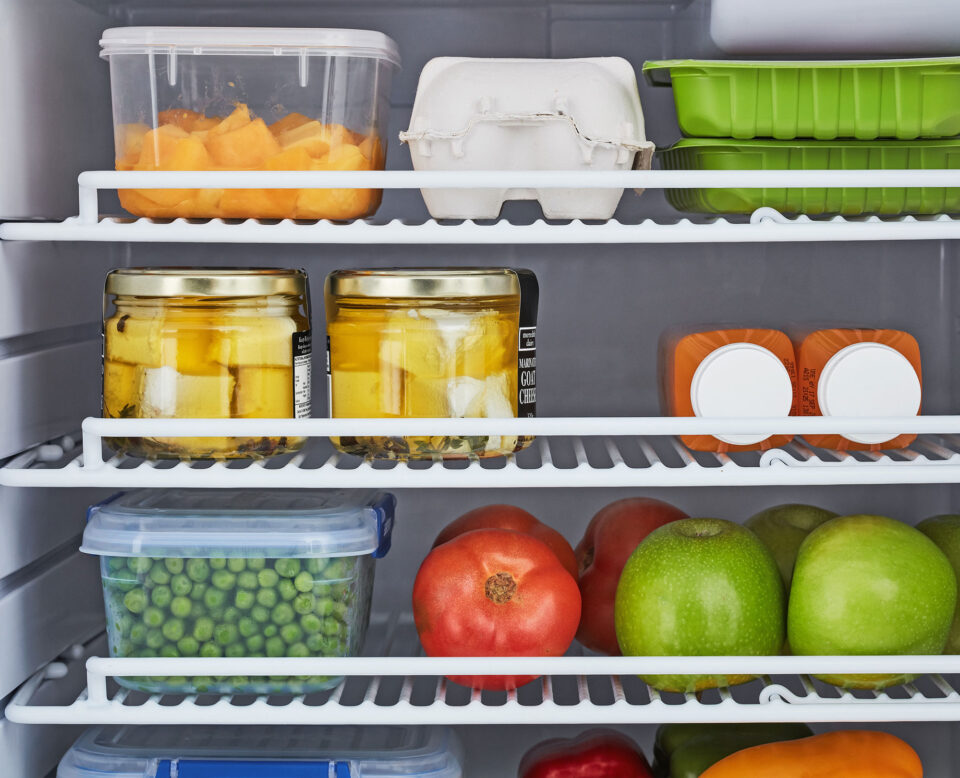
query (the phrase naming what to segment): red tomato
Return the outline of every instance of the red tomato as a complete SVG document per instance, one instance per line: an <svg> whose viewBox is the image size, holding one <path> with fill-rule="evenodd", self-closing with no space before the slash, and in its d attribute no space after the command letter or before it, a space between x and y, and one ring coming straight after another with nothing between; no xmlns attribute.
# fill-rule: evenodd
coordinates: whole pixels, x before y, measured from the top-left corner
<svg viewBox="0 0 960 778"><path fill-rule="evenodd" d="M583 613L577 639L587 648L611 655L621 655L616 636L614 622L614 602L618 582L627 560L639 544L650 532L667 523L689 517L685 513L663 501L645 498L628 498L613 502L600 510L590 522L583 538L575 549L580 569L579 583L582 597Z"/></svg>
<svg viewBox="0 0 960 778"><path fill-rule="evenodd" d="M413 586L413 615L423 648L429 656L562 656L572 643L580 617L580 594L575 580L569 575L548 546L530 535L503 529L481 529L466 533L433 549L421 565ZM501 690L515 688L532 680L537 676L451 676L450 680L473 688Z"/></svg>
<svg viewBox="0 0 960 778"><path fill-rule="evenodd" d="M599 729L589 731L574 739L555 739L542 742L526 753L520 763L519 778L652 778L653 774L643 753L631 739L613 730Z"/></svg>
<svg viewBox="0 0 960 778"><path fill-rule="evenodd" d="M440 533L434 542L434 548L466 532L481 529L504 529L518 531L532 536L542 541L551 548L565 568L577 579L578 565L573 549L565 538L557 531L540 521L530 513L518 507L504 504L499 504L477 508L466 513L447 525Z"/></svg>

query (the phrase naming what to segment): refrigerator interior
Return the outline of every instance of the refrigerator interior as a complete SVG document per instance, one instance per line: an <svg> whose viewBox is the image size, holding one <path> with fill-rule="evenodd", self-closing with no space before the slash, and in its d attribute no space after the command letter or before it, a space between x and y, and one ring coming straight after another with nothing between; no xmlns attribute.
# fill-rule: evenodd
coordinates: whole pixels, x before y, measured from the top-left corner
<svg viewBox="0 0 960 778"><path fill-rule="evenodd" d="M758 326L836 324L903 328L919 339L924 361L924 414L953 414L958 376L958 244L950 241L902 242L479 246L288 245L2 242L0 256L0 457L13 457L32 446L76 433L84 416L98 416L103 275L112 267L152 265L270 265L307 268L311 281L314 331L323 331L323 278L339 267L500 265L532 268L540 281L539 416L638 416L658 414L656 343L662 329L682 324L743 322ZM514 2L286 0L276 3L235 0L171 3L56 0L0 0L0 22L8 33L0 50L0 220L60 219L77 213L77 173L113 167L108 69L98 57L99 32L120 25L247 25L348 27L382 30L398 42L404 67L394 79L387 168L410 169L410 156L395 137L406 128L420 69L429 58L442 55L550 57L624 56L637 68L648 59L720 56L708 37L708 2ZM636 493L668 500L691 514L741 520L766 506L805 501L845 513L878 513L913 522L958 508L956 485L853 485L728 488L398 490L398 523L392 550L377 569L373 610L382 613L410 611L409 594L416 569L442 525L475 506L506 501L526 508L576 543L595 510L615 499ZM0 633L0 701L38 669L73 646L97 640L104 620L95 560L76 552L86 506L109 494L109 490L0 488L0 619L9 626ZM510 775L523 750L544 737L568 734L568 728L461 726L471 778ZM39 778L51 769L77 729L12 724L0 718L0 758L5 778ZM953 723L890 723L881 727L903 736L920 751L930 778L955 774L960 764ZM649 139L666 146L679 138L670 90L653 88L639 83ZM624 195L616 216L624 222L679 220L658 189ZM376 220L429 218L418 190L387 190ZM541 218L535 203L508 203L502 216L521 224ZM313 414L326 415L326 386L315 356ZM626 727L650 753L654 727ZM101 213L120 213L114 193L101 194Z"/></svg>

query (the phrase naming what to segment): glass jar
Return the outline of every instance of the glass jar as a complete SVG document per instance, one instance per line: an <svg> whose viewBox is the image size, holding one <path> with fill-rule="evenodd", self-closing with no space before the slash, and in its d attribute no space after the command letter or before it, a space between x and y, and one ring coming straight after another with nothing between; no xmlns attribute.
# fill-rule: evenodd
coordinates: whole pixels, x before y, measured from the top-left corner
<svg viewBox="0 0 960 778"><path fill-rule="evenodd" d="M538 300L537 279L531 271L500 268L470 268L466 269L338 270L327 278L325 290L327 328L330 417L371 418L490 418L533 417L536 409L536 320ZM425 436L403 437L372 436L331 438L337 449L350 454L403 459L502 456L526 447L532 438L509 436Z"/></svg>
<svg viewBox="0 0 960 778"><path fill-rule="evenodd" d="M106 277L105 294L102 415L106 418L297 418L310 417L311 341L307 278L304 270L218 268L214 269L161 268L133 269L114 270ZM146 437L107 440L120 453L151 458L197 459L261 458L301 449L305 438L269 437Z"/></svg>

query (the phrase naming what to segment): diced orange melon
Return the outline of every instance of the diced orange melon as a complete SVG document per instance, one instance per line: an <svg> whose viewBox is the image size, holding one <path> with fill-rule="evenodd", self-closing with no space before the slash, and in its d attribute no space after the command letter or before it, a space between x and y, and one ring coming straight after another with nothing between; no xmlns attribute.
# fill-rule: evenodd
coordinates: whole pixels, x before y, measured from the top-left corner
<svg viewBox="0 0 960 778"><path fill-rule="evenodd" d="M308 117L296 112L292 112L275 122L269 125L269 128L276 137L287 131L308 123L313 121Z"/></svg>
<svg viewBox="0 0 960 778"><path fill-rule="evenodd" d="M312 167L313 160L307 150L301 146L287 149L276 155L268 159L265 164L266 170L310 170Z"/></svg>
<svg viewBox="0 0 960 778"><path fill-rule="evenodd" d="M241 128L251 121L250 113L248 107L242 103L238 103L232 113L215 126L209 128L210 135L213 136L225 134Z"/></svg>
<svg viewBox="0 0 960 778"><path fill-rule="evenodd" d="M172 157L178 141L189 136L187 132L176 126L167 124L146 132L143 137L140 156L136 168L143 170L152 170L163 169L164 162Z"/></svg>
<svg viewBox="0 0 960 778"><path fill-rule="evenodd" d="M279 135L279 142L284 149L302 148L313 157L320 158L329 152L331 135L324 125L316 121L311 121Z"/></svg>
<svg viewBox="0 0 960 778"><path fill-rule="evenodd" d="M281 219L290 217L295 207L299 189L226 189L223 193L220 203L220 215L225 218L272 218Z"/></svg>
<svg viewBox="0 0 960 778"><path fill-rule="evenodd" d="M198 132L211 130L222 122L221 117L201 117L196 120L191 128L191 132Z"/></svg>
<svg viewBox="0 0 960 778"><path fill-rule="evenodd" d="M121 158L128 164L135 164L139 158L142 151L144 136L150 129L148 125L141 123L131 123L122 125L118 128L119 140L119 146Z"/></svg>
<svg viewBox="0 0 960 778"><path fill-rule="evenodd" d="M207 143L211 157L220 166L230 169L252 169L263 166L268 158L280 153L280 147L262 119L257 119L233 131L215 135L219 127L209 131Z"/></svg>

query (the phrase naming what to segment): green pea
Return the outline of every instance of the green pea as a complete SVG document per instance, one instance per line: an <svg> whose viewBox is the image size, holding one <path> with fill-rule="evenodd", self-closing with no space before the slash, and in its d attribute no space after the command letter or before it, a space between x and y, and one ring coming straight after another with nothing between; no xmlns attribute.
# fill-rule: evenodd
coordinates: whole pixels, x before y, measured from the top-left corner
<svg viewBox="0 0 960 778"><path fill-rule="evenodd" d="M342 558L331 562L327 565L322 574L325 579L330 580L342 579L346 576L347 570L347 566Z"/></svg>
<svg viewBox="0 0 960 778"><path fill-rule="evenodd" d="M191 600L191 606L189 616L190 618L196 620L207 614L206 608L202 603Z"/></svg>
<svg viewBox="0 0 960 778"><path fill-rule="evenodd" d="M195 676L192 680L192 684L198 693L205 693L214 685L213 678L206 676Z"/></svg>
<svg viewBox="0 0 960 778"><path fill-rule="evenodd" d="M312 594L301 593L293 600L293 607L296 612L301 615L311 613L315 606L315 599Z"/></svg>
<svg viewBox="0 0 960 778"><path fill-rule="evenodd" d="M221 606L208 609L207 615L215 621L215 622L222 621L226 610L224 606Z"/></svg>
<svg viewBox="0 0 960 778"><path fill-rule="evenodd" d="M294 579L293 583L298 592L305 593L312 592L314 582L313 575L306 571L301 571Z"/></svg>
<svg viewBox="0 0 960 778"><path fill-rule="evenodd" d="M124 657L132 656L137 647L131 641L127 640L122 640L118 643L115 643L113 649L113 656Z"/></svg>
<svg viewBox="0 0 960 778"><path fill-rule="evenodd" d="M157 658L157 653L155 649L147 648L142 648L135 652L134 656L142 658Z"/></svg>
<svg viewBox="0 0 960 778"><path fill-rule="evenodd" d="M135 588L126 593L123 600L123 603L127 610L136 614L142 613L147 606L147 597L145 591L141 588Z"/></svg>
<svg viewBox="0 0 960 778"><path fill-rule="evenodd" d="M137 586L139 582L138 575L127 569L122 569L112 573L107 581L113 587L122 592L128 592Z"/></svg>
<svg viewBox="0 0 960 778"><path fill-rule="evenodd" d="M252 571L247 570L240 572L237 576L237 586L242 589L249 590L253 590L257 589L259 585L258 581L257 574Z"/></svg>
<svg viewBox="0 0 960 778"><path fill-rule="evenodd" d="M128 633L130 641L135 645L141 645L145 644L148 629L146 625L140 622L131 625Z"/></svg>
<svg viewBox="0 0 960 778"><path fill-rule="evenodd" d="M165 608L169 606L173 596L170 587L163 585L161 585L154 588L151 593L151 600L154 605L159 608Z"/></svg>
<svg viewBox="0 0 960 778"><path fill-rule="evenodd" d="M281 577L288 578L294 578L301 569L301 564L299 559L291 559L277 559L274 564L274 568Z"/></svg>
<svg viewBox="0 0 960 778"><path fill-rule="evenodd" d="M280 632L280 637L288 644L296 643L302 639L303 635L303 631L297 624L289 623L281 627Z"/></svg>
<svg viewBox="0 0 960 778"><path fill-rule="evenodd" d="M259 604L252 607L250 614L254 621L260 623L265 623L269 620L270 614L270 609Z"/></svg>
<svg viewBox="0 0 960 778"><path fill-rule="evenodd" d="M349 613L349 605L343 602L333 602L333 615L341 621L346 621Z"/></svg>
<svg viewBox="0 0 960 778"><path fill-rule="evenodd" d="M212 570L222 570L226 568L227 562L225 558L219 557L209 558L209 564Z"/></svg>
<svg viewBox="0 0 960 778"><path fill-rule="evenodd" d="M319 573L325 568L327 561L325 558L313 558L306 560L306 570L315 575Z"/></svg>
<svg viewBox="0 0 960 778"><path fill-rule="evenodd" d="M174 642L178 641L184 634L184 624L182 620L177 618L167 620L163 625L162 632L164 637L168 640Z"/></svg>
<svg viewBox="0 0 960 778"><path fill-rule="evenodd" d="M263 558L250 558L246 560L246 565L248 570L257 571L264 570L267 561Z"/></svg>
<svg viewBox="0 0 960 778"><path fill-rule="evenodd" d="M105 557L108 568L111 572L116 572L126 568L127 564L126 558L120 557Z"/></svg>
<svg viewBox="0 0 960 778"><path fill-rule="evenodd" d="M321 616L328 616L333 613L335 604L333 600L329 598L326 598L317 600L315 612Z"/></svg>
<svg viewBox="0 0 960 778"><path fill-rule="evenodd" d="M298 592L292 580L288 579L281 579L277 587L277 592L284 601L292 601L297 596Z"/></svg>
<svg viewBox="0 0 960 778"><path fill-rule="evenodd" d="M206 559L188 559L185 566L187 576L194 582L200 582L204 581L209 577L210 569Z"/></svg>
<svg viewBox="0 0 960 778"><path fill-rule="evenodd" d="M256 602L260 605L266 608L271 608L276 605L278 598L277 592L273 589L265 588L257 591L256 596Z"/></svg>
<svg viewBox="0 0 960 778"><path fill-rule="evenodd" d="M229 558L227 561L227 569L231 572L238 573L246 569L246 560L242 558Z"/></svg>
<svg viewBox="0 0 960 778"><path fill-rule="evenodd" d="M273 624L268 624L263 627L262 634L267 638L275 636L278 634L278 629L277 625Z"/></svg>
<svg viewBox="0 0 960 778"><path fill-rule="evenodd" d="M173 658L181 656L178 650L173 644L164 644L159 650L159 656L163 657ZM168 679L164 678L164 682L170 683L172 679Z"/></svg>
<svg viewBox="0 0 960 778"><path fill-rule="evenodd" d="M146 557L130 557L127 561L128 569L137 574L146 574L152 566L152 562L150 558Z"/></svg>
<svg viewBox="0 0 960 778"><path fill-rule="evenodd" d="M227 657L241 657L245 656L245 648L243 644L239 643L233 643L226 646L224 650L224 655Z"/></svg>
<svg viewBox="0 0 960 778"><path fill-rule="evenodd" d="M264 649L265 639L261 634L255 634L246 638L245 644L249 652L259 652Z"/></svg>
<svg viewBox="0 0 960 778"><path fill-rule="evenodd" d="M225 646L236 641L238 637L238 630L236 625L231 623L222 623L217 625L214 631L215 640L221 645Z"/></svg>
<svg viewBox="0 0 960 778"><path fill-rule="evenodd" d="M222 619L222 621L234 624L238 621L241 616L241 611L234 606L230 606L225 609Z"/></svg>
<svg viewBox="0 0 960 778"><path fill-rule="evenodd" d="M341 623L333 618L329 617L324 620L322 630L325 635L330 636L334 636L339 634L341 629Z"/></svg>
<svg viewBox="0 0 960 778"><path fill-rule="evenodd" d="M164 566L160 564L156 564L151 568L148 578L154 583L160 585L165 585L170 582L171 576Z"/></svg>
<svg viewBox="0 0 960 778"><path fill-rule="evenodd" d="M320 654L324 645L324 639L322 635L318 634L308 634L305 642L308 649L312 655Z"/></svg>
<svg viewBox="0 0 960 778"><path fill-rule="evenodd" d="M228 591L233 589L236 584L236 575L228 570L217 570L212 574L211 581L213 586L222 591Z"/></svg>
<svg viewBox="0 0 960 778"><path fill-rule="evenodd" d="M255 595L250 591L242 589L238 589L235 594L234 601L235 607L241 610L249 610L255 605Z"/></svg>
<svg viewBox="0 0 960 778"><path fill-rule="evenodd" d="M313 590L314 595L319 598L324 598L331 597L331 585L327 584L315 583Z"/></svg>
<svg viewBox="0 0 960 778"><path fill-rule="evenodd" d="M202 582L197 582L193 584L190 594L191 598L195 600L202 600L207 589L207 584Z"/></svg>
<svg viewBox="0 0 960 778"><path fill-rule="evenodd" d="M218 644L211 642L201 644L199 652L200 657L218 657L222 656L222 649Z"/></svg>
<svg viewBox="0 0 960 778"><path fill-rule="evenodd" d="M204 594L203 602L208 609L223 607L226 600L226 595L224 591L216 588L208 588Z"/></svg>
<svg viewBox="0 0 960 778"><path fill-rule="evenodd" d="M263 568L257 574L257 579L260 586L266 588L271 588L277 585L279 579L279 575L275 570L268 568Z"/></svg>
<svg viewBox="0 0 960 778"><path fill-rule="evenodd" d="M187 597L179 596L173 598L170 603L170 612L175 617L183 619L189 617L193 603Z"/></svg>
<svg viewBox="0 0 960 778"><path fill-rule="evenodd" d="M241 636L245 638L251 636L259 631L259 625L253 619L248 616L243 616L238 620L237 625L238 630Z"/></svg>
<svg viewBox="0 0 960 778"><path fill-rule="evenodd" d="M201 643L205 643L211 639L213 635L215 624L211 618L207 617L201 617L195 621L193 632L193 637Z"/></svg>
<svg viewBox="0 0 960 778"><path fill-rule="evenodd" d="M302 616L300 620L300 625L306 634L313 634L321 631L322 627L322 622L317 616L312 613L309 613Z"/></svg>
<svg viewBox="0 0 960 778"><path fill-rule="evenodd" d="M170 582L170 588L174 595L179 596L185 596L191 593L193 585L189 578L185 575L181 573L173 575Z"/></svg>
<svg viewBox="0 0 960 778"><path fill-rule="evenodd" d="M310 653L305 643L301 642L295 642L287 648L287 656L292 657L308 657Z"/></svg>
<svg viewBox="0 0 960 778"><path fill-rule="evenodd" d="M149 649L158 649L165 643L165 639L161 630L157 628L153 628L148 630L146 637L146 644Z"/></svg>
<svg viewBox="0 0 960 778"><path fill-rule="evenodd" d="M350 591L351 584L347 583L337 583L330 586L330 593L333 598L340 599L346 596Z"/></svg>
<svg viewBox="0 0 960 778"><path fill-rule="evenodd" d="M265 649L268 657L282 657L286 652L286 645L280 637L274 636L266 640Z"/></svg>
<svg viewBox="0 0 960 778"><path fill-rule="evenodd" d="M153 606L148 606L143 613L143 622L149 627L158 627L164 622L164 616L163 612L160 608Z"/></svg>
<svg viewBox="0 0 960 778"><path fill-rule="evenodd" d="M177 558L166 558L163 563L167 570L172 574L180 574L183 572L185 563L183 558Z"/></svg>
<svg viewBox="0 0 960 778"><path fill-rule="evenodd" d="M280 626L288 624L294 620L295 616L293 608L287 603L280 603L271 611L271 618L274 624Z"/></svg>
<svg viewBox="0 0 960 778"><path fill-rule="evenodd" d="M200 644L194 637L187 635L177 641L177 647L182 656L195 656L199 651Z"/></svg>

